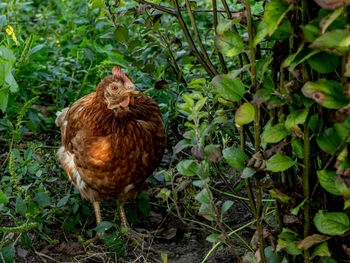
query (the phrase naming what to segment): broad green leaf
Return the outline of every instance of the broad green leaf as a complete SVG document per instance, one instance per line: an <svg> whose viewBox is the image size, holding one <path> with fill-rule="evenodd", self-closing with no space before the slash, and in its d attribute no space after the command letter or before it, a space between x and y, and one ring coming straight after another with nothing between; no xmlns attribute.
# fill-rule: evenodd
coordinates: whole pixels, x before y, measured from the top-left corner
<svg viewBox="0 0 350 263"><path fill-rule="evenodd" d="M227 200L227 202L226 200L222 206L221 211L221 215L222 215L230 209L233 204L233 201L229 200Z"/></svg>
<svg viewBox="0 0 350 263"><path fill-rule="evenodd" d="M349 218L345 213L339 212L328 212L323 210L319 210L319 212L315 215L314 219L314 223L318 231L324 234L335 236L333 235L341 235L350 230Z"/></svg>
<svg viewBox="0 0 350 263"><path fill-rule="evenodd" d="M271 0L273 1L267 3L266 6L264 16L264 21L266 22L268 30L270 37L273 33L278 27L284 17L287 13L292 7L294 5L289 5L289 4L281 0Z"/></svg>
<svg viewBox="0 0 350 263"><path fill-rule="evenodd" d="M197 101L196 106L195 104L194 110L195 112L199 112L203 107L207 100L207 98L205 97Z"/></svg>
<svg viewBox="0 0 350 263"><path fill-rule="evenodd" d="M337 188L335 182L335 171L322 170L318 170L320 171L317 171L317 176L321 186L327 191L332 194L335 195L340 196L342 195L340 191Z"/></svg>
<svg viewBox="0 0 350 263"><path fill-rule="evenodd" d="M340 57L336 55L325 52L321 52L307 59L307 61L311 68L320 73L324 74L332 72L338 67L340 59ZM327 61L327 63L324 62Z"/></svg>
<svg viewBox="0 0 350 263"><path fill-rule="evenodd" d="M89 4L90 7L93 8L103 8L105 7L104 2L103 0L92 0Z"/></svg>
<svg viewBox="0 0 350 263"><path fill-rule="evenodd" d="M114 38L118 41L124 43L128 41L129 37L128 33L128 29L126 27L122 26L117 26L117 27L114 33Z"/></svg>
<svg viewBox="0 0 350 263"><path fill-rule="evenodd" d="M267 24L266 24L265 20L262 20L258 25L257 29L257 33L254 39L254 46L256 46L258 44L267 36L268 32Z"/></svg>
<svg viewBox="0 0 350 263"><path fill-rule="evenodd" d="M241 126L249 123L253 121L255 116L255 112L254 107L251 103L244 103L238 108L235 114L235 123Z"/></svg>
<svg viewBox="0 0 350 263"><path fill-rule="evenodd" d="M341 15L344 9L344 7L343 7L336 9L333 13L329 15L329 17L328 16L324 17L326 18L328 17L328 18L325 22L322 27L322 34L324 34L327 29L337 18L338 17Z"/></svg>
<svg viewBox="0 0 350 263"><path fill-rule="evenodd" d="M294 161L289 157L278 153L273 156L268 160L266 162L266 170L274 172L279 172L284 171L295 165L296 162Z"/></svg>
<svg viewBox="0 0 350 263"><path fill-rule="evenodd" d="M220 238L220 234L217 234L213 233L215 234L210 234L210 235L206 237L206 240L213 243L215 242L219 242L220 241L219 236Z"/></svg>
<svg viewBox="0 0 350 263"><path fill-rule="evenodd" d="M342 90L342 86L340 82L332 80L323 79L319 79L315 82L309 81L303 85L302 91L305 97L311 98L315 100L319 104L326 108L331 109L338 109L347 105L349 101L344 95Z"/></svg>
<svg viewBox="0 0 350 263"><path fill-rule="evenodd" d="M300 139L298 138L293 138L293 140L291 142L292 149L293 151L299 159L303 159L304 155L304 150L303 145Z"/></svg>
<svg viewBox="0 0 350 263"><path fill-rule="evenodd" d="M223 35L226 31L230 30L231 26L237 21L234 20L223 20L217 25L216 30L217 35Z"/></svg>
<svg viewBox="0 0 350 263"><path fill-rule="evenodd" d="M99 233L105 232L106 231L112 227L113 225L114 227L114 224L110 222L106 221L103 221L101 222L96 226L94 230Z"/></svg>
<svg viewBox="0 0 350 263"><path fill-rule="evenodd" d="M195 199L201 203L207 204L210 205L210 197L211 193L206 190L208 189L204 188L203 188L200 193L198 193L195 197Z"/></svg>
<svg viewBox="0 0 350 263"><path fill-rule="evenodd" d="M18 85L15 79L12 74L11 72L10 75L9 73L5 79L6 84L8 85L11 92L17 92L18 90Z"/></svg>
<svg viewBox="0 0 350 263"><path fill-rule="evenodd" d="M7 204L9 201L7 197L1 189L0 190L0 204Z"/></svg>
<svg viewBox="0 0 350 263"><path fill-rule="evenodd" d="M295 232L289 229L285 228L283 228L282 232L278 237L277 247L276 250L279 251L282 249L286 251L288 254L293 255L297 255L301 254L303 250L298 248L297 247L297 241L299 241L298 234Z"/></svg>
<svg viewBox="0 0 350 263"><path fill-rule="evenodd" d="M215 44L219 51L223 54L228 57L232 57L239 54L243 51L243 41L240 36L236 33L232 31L226 31L225 33L221 35L217 35L215 38Z"/></svg>
<svg viewBox="0 0 350 263"><path fill-rule="evenodd" d="M328 243L326 242L324 242L320 244L315 247L313 251L313 257L318 256L323 257L327 256L331 256L331 254L328 247Z"/></svg>
<svg viewBox="0 0 350 263"><path fill-rule="evenodd" d="M4 46L0 46L0 58L9 62L12 64L13 64L13 63L16 59L16 58L11 50L7 48Z"/></svg>
<svg viewBox="0 0 350 263"><path fill-rule="evenodd" d="M38 192L37 194L36 192L34 199L39 205L39 206L44 207L50 206L51 202L50 196L47 193L43 192Z"/></svg>
<svg viewBox="0 0 350 263"><path fill-rule="evenodd" d="M183 175L188 176L193 176L197 174L198 172L198 167L196 163L196 161L192 160L183 160L177 164L177 168L179 172Z"/></svg>
<svg viewBox="0 0 350 263"><path fill-rule="evenodd" d="M192 97L190 95L186 94L182 94L182 98L186 103L188 106L193 107L194 103L194 101Z"/></svg>
<svg viewBox="0 0 350 263"><path fill-rule="evenodd" d="M214 87L217 91L224 99L231 100L237 102L241 100L246 91L245 87L243 83L239 78L231 79L226 75L218 75L213 78L212 83Z"/></svg>
<svg viewBox="0 0 350 263"><path fill-rule="evenodd" d="M0 60L0 87L4 84L6 79L9 74L11 74L11 70L12 66L8 63L6 62L2 62L2 64Z"/></svg>
<svg viewBox="0 0 350 263"><path fill-rule="evenodd" d="M346 136L348 135L350 131L342 124L334 124L332 127L327 129L319 135L316 139L316 141L319 147L324 151L328 153L333 154L335 153L338 147Z"/></svg>
<svg viewBox="0 0 350 263"><path fill-rule="evenodd" d="M57 202L57 207L61 207L66 205L70 197L70 195L68 194L66 195Z"/></svg>
<svg viewBox="0 0 350 263"><path fill-rule="evenodd" d="M199 209L199 215L203 216L206 219L210 221L215 221L216 219L216 217L215 213L212 208L211 205L205 204L207 203L202 203Z"/></svg>
<svg viewBox="0 0 350 263"><path fill-rule="evenodd" d="M0 259L4 259L0 261L3 263L11 263L15 262L15 246L14 248L15 243L12 243L11 245L1 248L0 253Z"/></svg>
<svg viewBox="0 0 350 263"><path fill-rule="evenodd" d="M0 15L0 31L2 27L6 25L7 25L7 20L6 15Z"/></svg>
<svg viewBox="0 0 350 263"><path fill-rule="evenodd" d="M245 161L248 160L248 157L241 149L237 148L227 148L223 150L223 155L224 159L228 162L228 164L235 168L235 169L242 170L245 168Z"/></svg>
<svg viewBox="0 0 350 263"><path fill-rule="evenodd" d="M340 54L347 52L350 44L350 31L346 29L338 29L327 32L319 37L312 43L310 47L326 51L333 52Z"/></svg>
<svg viewBox="0 0 350 263"><path fill-rule="evenodd" d="M266 130L262 133L261 138L263 143L276 143L280 141L290 134L290 132L286 129L284 124L283 123L279 123Z"/></svg>
<svg viewBox="0 0 350 263"><path fill-rule="evenodd" d="M283 20L282 23L274 32L270 37L267 37L268 40L283 40L289 37L292 33L292 26L290 21L288 20Z"/></svg>
<svg viewBox="0 0 350 263"><path fill-rule="evenodd" d="M287 117L285 123L286 128L289 130L292 128L296 129L297 127L298 129L298 124L304 124L308 115L308 110L298 110L290 113Z"/></svg>
<svg viewBox="0 0 350 263"><path fill-rule="evenodd" d="M321 31L318 26L310 23L311 24L303 25L299 26L301 27L306 38L306 39L310 42L314 41L317 37L321 35Z"/></svg>
<svg viewBox="0 0 350 263"><path fill-rule="evenodd" d="M176 154L182 151L182 150L191 146L193 146L192 142L186 139L184 139L180 141L174 146L174 149L173 153Z"/></svg>
<svg viewBox="0 0 350 263"><path fill-rule="evenodd" d="M17 213L22 216L24 217L26 213L26 206L23 200L20 196L17 196L16 201L16 213Z"/></svg>

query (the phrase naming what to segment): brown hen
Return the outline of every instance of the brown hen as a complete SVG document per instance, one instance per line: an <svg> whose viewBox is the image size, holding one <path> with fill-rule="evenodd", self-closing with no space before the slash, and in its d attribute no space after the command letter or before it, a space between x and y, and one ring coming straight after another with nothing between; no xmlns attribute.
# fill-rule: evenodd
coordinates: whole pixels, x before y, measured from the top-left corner
<svg viewBox="0 0 350 263"><path fill-rule="evenodd" d="M115 67L112 71L112 75L103 79L97 87L96 92L89 94L75 102L70 108L65 108L58 115L56 123L61 129L63 146L59 149L57 155L59 160L70 179L77 188L83 198L93 203L97 224L101 222L100 201L113 197L117 202L123 227L128 226L122 204L127 200L135 198L147 177L149 177L158 165L164 153L166 135L159 108L154 100L138 91L128 76L119 68ZM96 236L91 242L95 240L100 236Z"/></svg>

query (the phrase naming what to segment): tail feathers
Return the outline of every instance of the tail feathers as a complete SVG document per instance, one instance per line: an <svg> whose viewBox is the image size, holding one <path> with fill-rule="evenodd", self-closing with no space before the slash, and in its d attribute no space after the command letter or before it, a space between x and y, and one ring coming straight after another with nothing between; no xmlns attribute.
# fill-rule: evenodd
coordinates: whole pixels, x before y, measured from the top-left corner
<svg viewBox="0 0 350 263"><path fill-rule="evenodd" d="M69 109L68 107L65 108L61 110L63 111L58 111L56 114L57 118L56 118L55 122L58 127L62 127L64 125L65 117Z"/></svg>

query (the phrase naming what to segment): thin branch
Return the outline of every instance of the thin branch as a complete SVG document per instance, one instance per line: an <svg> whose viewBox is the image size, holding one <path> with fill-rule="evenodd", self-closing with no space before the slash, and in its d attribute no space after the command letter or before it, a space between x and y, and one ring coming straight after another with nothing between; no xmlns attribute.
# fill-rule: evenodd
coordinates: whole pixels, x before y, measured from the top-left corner
<svg viewBox="0 0 350 263"><path fill-rule="evenodd" d="M216 75L220 74L218 72L212 63L209 57L201 39L197 26L195 19L192 12L190 4L188 0L185 0L186 6L193 30L201 51L204 59L207 64L210 68L212 72Z"/></svg>
<svg viewBox="0 0 350 263"><path fill-rule="evenodd" d="M216 30L218 23L218 19L217 15L218 11L217 8L217 4L216 0L212 0L213 10L213 19L214 29ZM219 59L222 69L223 73L226 74L227 74L227 67L226 67L224 58L220 51L215 48L218 54Z"/></svg>
<svg viewBox="0 0 350 263"><path fill-rule="evenodd" d="M143 0L134 0L137 2L141 4L145 4L150 6L155 9L162 11L171 15L176 16L176 11L171 8L161 5L153 3Z"/></svg>
<svg viewBox="0 0 350 263"><path fill-rule="evenodd" d="M178 0L173 0L175 6L176 12L177 18L178 16L178 21L184 33L188 43L194 55L205 70L210 76L212 79L215 75L215 74L206 63L204 59L197 49L193 40L190 34L186 24L182 16L178 2Z"/></svg>

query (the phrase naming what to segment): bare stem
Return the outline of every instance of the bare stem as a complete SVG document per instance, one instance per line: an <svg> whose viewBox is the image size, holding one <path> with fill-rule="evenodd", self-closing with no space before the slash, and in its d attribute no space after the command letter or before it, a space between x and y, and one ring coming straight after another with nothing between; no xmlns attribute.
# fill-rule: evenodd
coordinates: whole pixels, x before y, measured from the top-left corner
<svg viewBox="0 0 350 263"><path fill-rule="evenodd" d="M213 19L214 29L216 30L218 23L218 19L217 15L218 11L217 8L217 4L216 0L212 0L213 12ZM227 74L227 69L226 67L224 58L222 54L216 49L222 69L223 73L226 74Z"/></svg>

